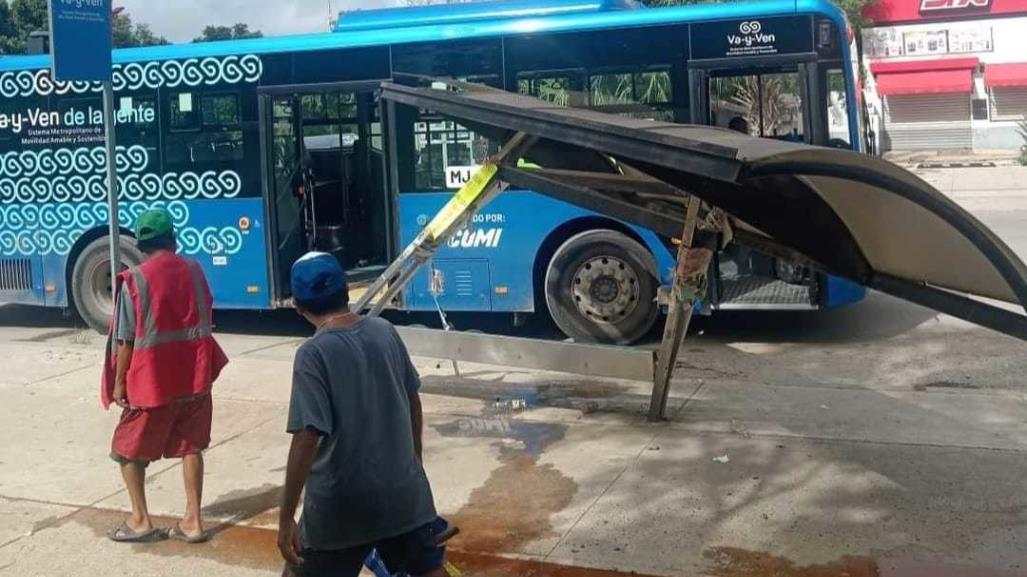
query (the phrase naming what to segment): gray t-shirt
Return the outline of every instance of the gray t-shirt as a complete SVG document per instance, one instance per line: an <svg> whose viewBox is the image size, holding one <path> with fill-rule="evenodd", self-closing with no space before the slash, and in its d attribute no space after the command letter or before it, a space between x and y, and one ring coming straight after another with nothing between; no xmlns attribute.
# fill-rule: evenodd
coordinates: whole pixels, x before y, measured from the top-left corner
<svg viewBox="0 0 1027 577"><path fill-rule="evenodd" d="M134 307L131 299L123 292L118 295L117 304L117 323L116 327L117 331L115 338L121 341L133 342L135 338L136 320Z"/></svg>
<svg viewBox="0 0 1027 577"><path fill-rule="evenodd" d="M436 516L432 492L423 467L417 459L413 439L409 397L420 388L420 380L404 346L393 326L381 318L368 318L351 327L330 329L320 332L300 347L295 358L292 391L287 430L291 433L310 428L322 433L306 489L300 531L304 546L317 550L337 550L361 545L403 534L433 521Z"/></svg>

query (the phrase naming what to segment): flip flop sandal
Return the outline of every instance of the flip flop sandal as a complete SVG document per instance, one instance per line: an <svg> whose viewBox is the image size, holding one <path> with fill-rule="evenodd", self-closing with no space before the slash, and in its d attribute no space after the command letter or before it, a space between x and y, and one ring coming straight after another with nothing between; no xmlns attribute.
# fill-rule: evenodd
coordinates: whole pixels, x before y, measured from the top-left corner
<svg viewBox="0 0 1027 577"><path fill-rule="evenodd" d="M190 536L180 529L180 525L176 524L168 533L168 538L190 544L198 544L203 543L209 540L210 534L206 531L201 532L199 535Z"/></svg>
<svg viewBox="0 0 1027 577"><path fill-rule="evenodd" d="M148 543L163 540L165 537L162 531L155 527L143 532L136 532L127 525L127 521L123 521L121 525L107 533L108 538L113 541L121 543Z"/></svg>

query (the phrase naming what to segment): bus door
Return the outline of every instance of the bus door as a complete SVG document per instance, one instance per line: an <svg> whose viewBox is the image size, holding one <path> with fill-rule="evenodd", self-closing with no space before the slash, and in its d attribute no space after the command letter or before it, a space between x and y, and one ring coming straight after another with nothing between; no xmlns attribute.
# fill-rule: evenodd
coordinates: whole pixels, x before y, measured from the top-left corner
<svg viewBox="0 0 1027 577"><path fill-rule="evenodd" d="M692 122L726 128L744 126L752 136L823 145L827 143L816 117L819 111L810 106L811 102L819 100L812 93L816 86L809 79L815 66L807 64L793 64L783 66L716 69L691 69L690 74L692 89Z"/></svg>
<svg viewBox="0 0 1027 577"><path fill-rule="evenodd" d="M268 210L271 223L272 266L276 297L281 302L289 297L289 274L292 264L305 252L315 250L334 254L346 270L352 285L377 276L388 262L388 205L384 184L381 132L374 92L379 83L361 82L326 85L266 89L261 95L265 149L265 176Z"/></svg>
<svg viewBox="0 0 1027 577"><path fill-rule="evenodd" d="M690 63L691 107L692 122L745 132L752 136L777 139L801 143L826 145L828 137L823 120L823 108L810 105L820 101L817 91L817 66L815 62L777 61L754 63L740 59L729 63L721 61L710 67ZM713 307L721 309L812 309L818 306L818 278L808 269L794 266L736 244L731 244L715 259L716 273L711 296Z"/></svg>

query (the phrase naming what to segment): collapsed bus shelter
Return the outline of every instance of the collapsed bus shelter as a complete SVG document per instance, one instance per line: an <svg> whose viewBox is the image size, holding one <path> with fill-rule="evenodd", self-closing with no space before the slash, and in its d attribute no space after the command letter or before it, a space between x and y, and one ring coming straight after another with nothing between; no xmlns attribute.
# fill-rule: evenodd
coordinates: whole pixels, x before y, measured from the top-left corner
<svg viewBox="0 0 1027 577"><path fill-rule="evenodd" d="M888 162L852 152L752 137L716 128L651 121L562 107L537 99L461 82L432 80L425 87L386 83L381 87L387 134L400 106L431 110L505 145L454 198L357 304L363 311L375 295L384 295L370 312L380 311L449 235L468 223L471 215L507 186L526 188L655 231L680 245L674 282L667 297L668 321L658 352L568 344L532 343L525 339L481 340L457 332L450 338L407 331L414 353L480 362L491 359L503 364L624 378L641 366L654 381L650 419L662 419L676 358L696 301L702 297L711 252L732 241L797 264L805 265L1027 341L1027 267L999 238L970 214L917 177Z"/></svg>

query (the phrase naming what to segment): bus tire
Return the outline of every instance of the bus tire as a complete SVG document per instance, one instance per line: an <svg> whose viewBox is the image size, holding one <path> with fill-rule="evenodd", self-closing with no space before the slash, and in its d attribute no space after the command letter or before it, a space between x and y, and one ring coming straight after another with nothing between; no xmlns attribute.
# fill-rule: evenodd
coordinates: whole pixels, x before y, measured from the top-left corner
<svg viewBox="0 0 1027 577"><path fill-rule="evenodd" d="M105 236L93 241L84 248L76 260L71 277L71 293L75 309L81 319L91 328L101 333L108 332L114 308L111 296L109 237ZM137 247L134 238L122 235L120 239L122 266L127 268L138 265L144 257Z"/></svg>
<svg viewBox="0 0 1027 577"><path fill-rule="evenodd" d="M640 243L620 232L602 229L586 231L571 237L558 248L550 261L544 280L546 304L555 323L566 335L580 342L593 342L624 345L635 343L650 331L657 319L659 311L656 301L658 281L653 275L652 256Z"/></svg>

